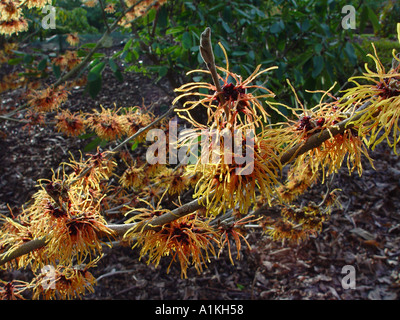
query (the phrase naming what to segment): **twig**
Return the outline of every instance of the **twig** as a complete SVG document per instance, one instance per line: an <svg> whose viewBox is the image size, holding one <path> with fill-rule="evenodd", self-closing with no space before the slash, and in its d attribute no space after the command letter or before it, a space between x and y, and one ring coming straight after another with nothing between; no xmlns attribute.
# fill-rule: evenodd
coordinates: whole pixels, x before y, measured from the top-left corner
<svg viewBox="0 0 400 320"><path fill-rule="evenodd" d="M102 11L102 16L105 24L109 33L110 33L110 27L107 21L106 12L105 14L105 9L104 5L103 0L99 0L99 3L101 7Z"/></svg>
<svg viewBox="0 0 400 320"><path fill-rule="evenodd" d="M200 53L210 72L221 104L224 105L225 100L222 94L220 94L222 91L221 84L220 84L216 68L214 55L213 52L211 40L211 30L208 26L201 35L200 48ZM226 106L224 106L226 115L228 116L229 114Z"/></svg>

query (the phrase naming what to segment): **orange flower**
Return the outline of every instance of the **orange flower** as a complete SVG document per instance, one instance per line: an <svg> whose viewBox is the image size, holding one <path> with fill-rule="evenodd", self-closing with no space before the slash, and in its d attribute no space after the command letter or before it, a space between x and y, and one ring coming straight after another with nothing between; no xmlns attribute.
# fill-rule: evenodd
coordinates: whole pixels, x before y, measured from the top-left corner
<svg viewBox="0 0 400 320"><path fill-rule="evenodd" d="M50 4L51 4L51 0L26 0L22 2L24 3L24 5L28 8L43 8L45 5Z"/></svg>
<svg viewBox="0 0 400 320"><path fill-rule="evenodd" d="M37 111L46 112L53 111L59 108L61 104L66 102L68 97L69 92L65 90L62 86L56 87L58 88L49 87L43 90L35 91L28 95L28 104L32 107Z"/></svg>
<svg viewBox="0 0 400 320"><path fill-rule="evenodd" d="M228 249L229 258L233 266L234 263L232 257L231 250L231 246L230 244L231 240L234 240L236 246L237 254L237 260L241 259L240 258L241 242L242 239L251 251L251 247L239 228L243 225L258 221L262 218L256 218L252 215L245 217L230 224L223 223L217 228L221 234L220 241L220 250L218 256L220 255L224 248L226 244Z"/></svg>
<svg viewBox="0 0 400 320"><path fill-rule="evenodd" d="M185 176L182 168L176 170L167 168L160 173L154 178L155 184L167 190L170 195L179 195L183 191L188 188L189 178Z"/></svg>
<svg viewBox="0 0 400 320"><path fill-rule="evenodd" d="M80 63L82 59L81 57L78 57L78 53L75 51L68 50L65 54L64 57L65 55L67 69L70 70L72 69ZM79 38L78 39L79 41Z"/></svg>
<svg viewBox="0 0 400 320"><path fill-rule="evenodd" d="M292 167L289 171L286 183L278 188L277 190L281 198L286 202L290 203L300 195L304 193L316 180L318 177L318 173L313 173L310 163L305 162L301 165L299 162L297 166Z"/></svg>
<svg viewBox="0 0 400 320"><path fill-rule="evenodd" d="M95 190L101 190L100 183L104 180L108 180L112 174L116 164L113 160L111 156L112 153L106 151L104 152L100 152L98 147L97 153L89 155L89 157L85 162L82 158L78 161L73 158L67 163L64 165L71 167L73 171L68 177L68 182L72 184L79 183L86 191Z"/></svg>
<svg viewBox="0 0 400 320"><path fill-rule="evenodd" d="M72 114L69 110L65 110L58 114L55 118L57 122L56 124L56 128L60 131L68 135L69 136L78 136L83 133L85 132L85 127L84 120L80 114L75 114L77 113Z"/></svg>
<svg viewBox="0 0 400 320"><path fill-rule="evenodd" d="M135 189L144 186L146 177L143 166L141 167L130 166L129 168L125 170L120 179L120 183L124 188L128 188L131 187Z"/></svg>
<svg viewBox="0 0 400 320"><path fill-rule="evenodd" d="M263 128L261 132L253 138L245 137L244 132L236 136L236 139L242 139L242 143L236 141L237 145L241 145L241 148L225 148L224 143L224 135L220 132L216 132L217 137L215 140L220 142L219 146L211 144L202 151L202 156L199 157L196 164L186 166L186 175L191 176L200 174L196 183L194 197L198 198L203 203L211 210L224 210L237 207L241 213L246 213L255 200L257 189L265 196L268 201L272 200L278 180L281 166L278 156L283 144L281 138L282 136L279 130L275 130L271 128ZM204 159L203 152L210 154L210 158ZM212 158L217 155L216 159Z"/></svg>
<svg viewBox="0 0 400 320"><path fill-rule="evenodd" d="M117 114L119 110L111 109L106 109L101 106L101 112L96 111L93 115L89 116L86 121L88 126L102 139L107 140L115 140L121 137L125 134L125 129L126 121L125 117L120 116Z"/></svg>
<svg viewBox="0 0 400 320"><path fill-rule="evenodd" d="M121 116L125 125L125 133L128 137L133 135L142 128L150 124L154 119L154 115L150 113L144 113L141 107L135 106L136 107L126 109ZM135 140L139 142L143 142L146 138L146 132L141 133Z"/></svg>
<svg viewBox="0 0 400 320"><path fill-rule="evenodd" d="M9 20L1 21L0 22L0 34L8 35L17 34L20 32L23 32L28 30L28 24L25 18L21 17L17 18L13 18Z"/></svg>
<svg viewBox="0 0 400 320"><path fill-rule="evenodd" d="M255 70L246 80L242 80L242 77L230 71L228 59L224 48L220 45L224 53L227 63L226 68L216 66L218 70L225 73L225 77L218 76L223 81L222 92L217 94L215 85L210 84L206 82L188 83L183 85L174 91L183 92L171 103L175 104L179 100L191 96L198 96L201 100L187 101L183 104L183 108L177 108L176 110L179 116L187 120L197 127L205 127L195 121L190 114L191 110L200 105L206 108L209 116L209 122L219 126L226 127L230 126L226 122L232 124L241 122L255 126L260 121L259 116L266 122L268 115L259 100L261 98L272 97L276 96L271 91L264 87L250 84L259 76L278 67L273 67L260 71L261 64ZM267 92L259 95L247 92L252 89ZM191 92L196 89L208 89L212 93ZM200 70L191 70L188 74L198 72L210 74L210 71ZM232 78L234 82L229 82Z"/></svg>
<svg viewBox="0 0 400 320"><path fill-rule="evenodd" d="M22 292L28 288L29 284L23 281L16 280L10 281L12 282L7 282L0 280L0 300L25 300L21 294Z"/></svg>
<svg viewBox="0 0 400 320"><path fill-rule="evenodd" d="M105 12L110 13L110 14L115 12L115 9L113 4L107 4L104 10Z"/></svg>
<svg viewBox="0 0 400 320"><path fill-rule="evenodd" d="M168 267L167 271L168 273L173 261L174 262L177 258L181 267L181 276L187 278L187 269L192 263L200 274L203 269L203 264L209 261L209 251L215 256L215 252L212 244L215 240L216 233L210 227L207 221L201 220L197 214L190 214L167 224L163 225L159 231L151 230L132 234L135 238L136 242L134 247L141 246L140 257L148 255L148 263L154 263L157 268L162 257L167 256L171 256L171 262Z"/></svg>
<svg viewBox="0 0 400 320"><path fill-rule="evenodd" d="M18 3L12 0L5 0L0 2L0 10L2 19L6 21L18 19L20 18L22 11L20 7L19 8Z"/></svg>
<svg viewBox="0 0 400 320"><path fill-rule="evenodd" d="M391 146L397 155L396 145L400 139L400 129L398 123L400 116L400 69L399 57L393 53L393 68L387 72L379 59L374 45L372 44L374 51L374 55L368 54L375 62L376 72L369 69L367 64L365 64L366 73L358 77L353 77L349 80L354 83L354 87L347 90L341 101L342 105L347 108L347 111L351 113L367 101L371 102L367 107L356 113L362 113L361 117L354 123L357 128L358 135L367 141L367 145L374 149L376 145L386 139L389 146ZM360 84L357 79L367 80L367 84ZM389 137L391 133L393 137L393 143ZM400 37L400 27L398 27L399 39Z"/></svg>
<svg viewBox="0 0 400 320"><path fill-rule="evenodd" d="M281 240L283 244L286 240L287 241L298 243L303 240L307 239L310 234L315 234L315 230L304 230L298 225L287 219L280 219L271 226L267 228L266 233L275 241Z"/></svg>
<svg viewBox="0 0 400 320"><path fill-rule="evenodd" d="M43 113L41 112L37 112L30 110L26 112L25 119L28 121L26 125L24 125L23 129L28 128L28 131L30 131L31 127L38 125L41 125L45 123L45 117Z"/></svg>
<svg viewBox="0 0 400 320"><path fill-rule="evenodd" d="M76 46L79 42L79 40L78 33L69 33L67 36L66 41L72 46Z"/></svg>

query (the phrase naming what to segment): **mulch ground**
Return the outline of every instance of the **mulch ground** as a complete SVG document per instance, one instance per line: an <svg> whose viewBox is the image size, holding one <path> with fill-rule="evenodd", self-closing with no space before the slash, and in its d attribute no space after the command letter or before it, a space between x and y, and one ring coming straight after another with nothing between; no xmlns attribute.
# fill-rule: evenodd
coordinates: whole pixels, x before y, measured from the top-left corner
<svg viewBox="0 0 400 320"><path fill-rule="evenodd" d="M299 244L275 243L258 230L247 235L251 250L244 246L241 252L241 258L232 265L226 251L217 259L213 259L200 275L194 268L188 269L188 279L181 279L179 264L173 264L169 273L166 272L170 261L165 257L157 268L146 264L146 260L139 261L138 250L120 246L104 249L104 256L93 273L98 280L95 293L87 295L83 299L101 300L106 299L224 299L257 299L398 299L400 292L399 258L400 250L400 160L384 143L371 152L376 171L365 161L363 176L349 175L345 168L335 175L333 187L341 188L340 199L343 207L333 210L331 219L325 223L322 233ZM4 134L0 139L0 213L8 212L6 204L13 208L17 208L24 204L36 190L36 179L51 178L51 169L73 156L79 159L79 152L89 141L67 138L50 127L33 127L28 130L18 123L7 121L0 123L0 129ZM100 105L113 107L115 103L118 107L148 104L155 101L168 106L173 97L173 91L169 97L152 80L133 73L126 75L123 83L119 83L111 74L105 73L104 87L95 101L82 93L82 89L73 90L66 107L76 110L90 110ZM1 93L0 107L3 112L7 112L19 104L19 91ZM345 289L341 282L347 273L342 273L342 268L349 265L354 267L356 278L355 289ZM28 277L23 271L0 272L0 279ZM312 191L319 198L326 188L323 184Z"/></svg>

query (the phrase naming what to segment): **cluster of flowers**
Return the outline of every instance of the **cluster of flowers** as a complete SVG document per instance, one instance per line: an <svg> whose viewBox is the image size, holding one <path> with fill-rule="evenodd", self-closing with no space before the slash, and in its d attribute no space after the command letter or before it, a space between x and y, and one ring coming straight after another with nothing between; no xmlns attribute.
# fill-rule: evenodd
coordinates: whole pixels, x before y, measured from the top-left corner
<svg viewBox="0 0 400 320"><path fill-rule="evenodd" d="M28 28L28 21L24 16L22 11L25 8L29 9L34 8L43 8L46 4L51 4L51 0L2 0L0 3L0 34L7 35L17 34L20 32L25 32Z"/></svg>
<svg viewBox="0 0 400 320"><path fill-rule="evenodd" d="M129 28L131 26L131 22L137 18L144 15L152 8L157 9L167 2L167 0L160 0L156 1L152 0L146 0L142 1L136 5L134 5L138 2L134 0L124 0L124 4L125 3L127 8L129 8L133 6L132 10L128 11L124 18L120 21L119 25L125 28ZM109 10L113 10L112 8L108 7Z"/></svg>
<svg viewBox="0 0 400 320"><path fill-rule="evenodd" d="M29 288L33 289L33 298L72 298L77 297L88 291L92 291L95 279L87 269L95 265L101 255L103 239L111 240L114 232L109 229L103 215L100 211L104 196L105 198L103 183L108 180L116 164L108 154L98 152L90 157L87 161L77 161L73 160L64 166L61 173L54 174L50 181L40 181L40 190L34 195L31 203L17 214L11 213L11 217L4 217L0 237L0 245L1 251L10 252L24 244L34 240L44 241L43 245L32 251L7 263L5 268L25 268L29 266L35 275L31 283L5 283L0 294L3 298L10 298L17 297L25 290ZM45 287L46 275L46 268L50 266L54 267L52 277L48 277L49 282Z"/></svg>

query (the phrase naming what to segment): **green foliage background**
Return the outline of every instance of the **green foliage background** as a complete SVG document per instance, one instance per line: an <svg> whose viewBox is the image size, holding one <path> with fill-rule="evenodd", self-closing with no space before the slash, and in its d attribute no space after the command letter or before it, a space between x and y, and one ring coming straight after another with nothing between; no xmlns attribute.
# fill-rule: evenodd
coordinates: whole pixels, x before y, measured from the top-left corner
<svg viewBox="0 0 400 320"><path fill-rule="evenodd" d="M365 31L369 33L383 32L380 28L379 18L375 13L387 2L379 4L373 1L361 1L355 6L357 30L345 30L340 26L344 15L341 11L347 1L326 0L322 1L307 0L289 1L275 0L263 1L259 0L243 1L188 1L178 0L169 2L157 12L153 11L146 17L137 21L133 27L132 39L121 53L121 57L130 65L126 71L131 71L158 74L159 78L167 77L175 87L187 80L183 76L185 72L200 67L204 68L198 47L200 34L207 27L211 27L213 33L214 51L217 63L223 67L225 63L223 53L216 42L221 42L228 53L231 70L246 77L260 64L265 68L276 64L280 68L269 75L267 86L278 95L279 100L293 105L295 101L286 84L285 79L289 78L306 104L317 103L317 96L305 93L305 90L327 89L337 82L341 85L355 72L362 72L364 57L371 49L359 35ZM142 54L150 58L150 62L147 66L136 62ZM391 19L393 26L380 36L386 37L395 30L395 19ZM388 20L388 16L382 18Z"/></svg>

